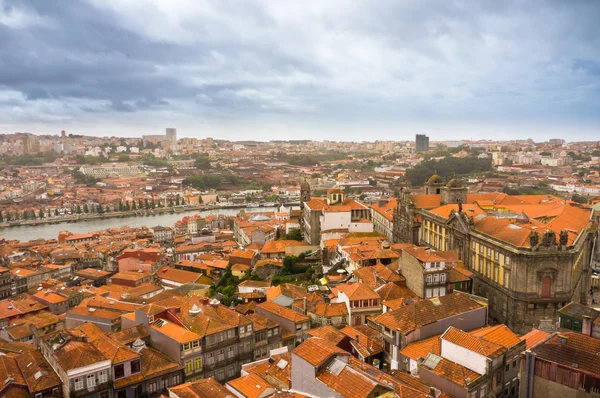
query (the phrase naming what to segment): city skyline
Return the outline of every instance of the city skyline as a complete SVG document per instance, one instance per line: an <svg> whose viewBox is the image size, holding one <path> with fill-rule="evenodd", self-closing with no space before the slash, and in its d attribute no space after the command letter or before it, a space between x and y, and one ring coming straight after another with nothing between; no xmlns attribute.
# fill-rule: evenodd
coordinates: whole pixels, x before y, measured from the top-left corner
<svg viewBox="0 0 600 398"><path fill-rule="evenodd" d="M429 135L432 140L451 139L531 138L539 141L553 137L566 137L570 140L592 140L600 132L599 97L600 57L598 53L600 4L593 2L476 3L467 7L457 2L381 3L352 2L294 3L251 2L240 5L209 2L145 2L90 1L73 4L3 1L0 29L3 74L0 79L0 132L58 133L63 129L75 134L130 136L159 133L164 126L175 125L183 137L211 137L234 140L309 139L349 140L412 140L416 133Z"/></svg>

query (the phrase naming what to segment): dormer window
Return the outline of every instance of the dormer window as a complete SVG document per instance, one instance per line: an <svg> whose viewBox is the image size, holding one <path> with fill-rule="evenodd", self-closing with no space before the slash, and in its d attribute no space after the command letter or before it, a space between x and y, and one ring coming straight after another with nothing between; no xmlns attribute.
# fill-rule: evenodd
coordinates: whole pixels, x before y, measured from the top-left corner
<svg viewBox="0 0 600 398"><path fill-rule="evenodd" d="M131 362L131 372L132 374L139 373L141 370L141 364L140 360L136 360Z"/></svg>

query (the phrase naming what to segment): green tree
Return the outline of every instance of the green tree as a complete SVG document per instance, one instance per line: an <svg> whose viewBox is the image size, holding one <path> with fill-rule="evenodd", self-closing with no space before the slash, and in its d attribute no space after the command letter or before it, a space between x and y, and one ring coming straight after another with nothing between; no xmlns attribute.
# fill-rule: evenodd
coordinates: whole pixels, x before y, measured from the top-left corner
<svg viewBox="0 0 600 398"><path fill-rule="evenodd" d="M1 210L0 212L0 222L3 222L4 220Z"/></svg>
<svg viewBox="0 0 600 398"><path fill-rule="evenodd" d="M132 200L132 210L136 210L137 208L136 201L134 200Z"/></svg>
<svg viewBox="0 0 600 398"><path fill-rule="evenodd" d="M126 201L125 204L125 209L126 211L130 211L131 210L131 206L129 201Z"/></svg>
<svg viewBox="0 0 600 398"><path fill-rule="evenodd" d="M285 239L288 240L292 240L303 241L303 236L301 231L300 228L293 228L295 229L291 229L289 233L285 234Z"/></svg>
<svg viewBox="0 0 600 398"><path fill-rule="evenodd" d="M97 209L98 214L102 214L104 213L104 209L102 205L99 205Z"/></svg>
<svg viewBox="0 0 600 398"><path fill-rule="evenodd" d="M54 214L56 216L60 215L59 214L59 210L57 209L55 209Z"/></svg>
<svg viewBox="0 0 600 398"><path fill-rule="evenodd" d="M173 207L174 204L172 199L169 199L168 203L168 207Z"/></svg>
<svg viewBox="0 0 600 398"><path fill-rule="evenodd" d="M180 197L178 194L176 197L176 205L179 206L180 204Z"/></svg>
<svg viewBox="0 0 600 398"><path fill-rule="evenodd" d="M141 199L139 199L138 202L138 209L143 209L144 207Z"/></svg>
<svg viewBox="0 0 600 398"><path fill-rule="evenodd" d="M118 204L119 211L123 211L124 209L124 208L123 204L120 200Z"/></svg>
<svg viewBox="0 0 600 398"><path fill-rule="evenodd" d="M9 221L11 220L11 214L8 210L6 213L6 220Z"/></svg>
<svg viewBox="0 0 600 398"><path fill-rule="evenodd" d="M81 214L82 212L81 206L78 204L76 207L76 212L77 214Z"/></svg>
<svg viewBox="0 0 600 398"><path fill-rule="evenodd" d="M22 214L22 218L23 220L27 220L29 217L28 213L27 211L23 211Z"/></svg>
<svg viewBox="0 0 600 398"><path fill-rule="evenodd" d="M85 204L84 204L83 208L83 212L87 214L88 212L89 214L89 207L87 203Z"/></svg>
<svg viewBox="0 0 600 398"><path fill-rule="evenodd" d="M41 219L43 219L45 217L45 213L43 209L40 209L39 212L38 218Z"/></svg>

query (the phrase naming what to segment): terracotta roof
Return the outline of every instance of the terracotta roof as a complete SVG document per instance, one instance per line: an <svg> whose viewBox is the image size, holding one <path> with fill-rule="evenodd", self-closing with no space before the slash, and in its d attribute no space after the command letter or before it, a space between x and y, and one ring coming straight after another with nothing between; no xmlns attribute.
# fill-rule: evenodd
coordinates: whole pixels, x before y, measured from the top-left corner
<svg viewBox="0 0 600 398"><path fill-rule="evenodd" d="M359 281L368 284L371 288L376 288L381 285L381 281L386 282L400 282L405 281L405 278L388 268L384 265L377 263L376 265L364 267L354 270L352 274L356 275Z"/></svg>
<svg viewBox="0 0 600 398"><path fill-rule="evenodd" d="M408 288L403 286L399 286L393 282L389 282L375 290L383 302L391 300L402 299L406 302L414 301L420 299Z"/></svg>
<svg viewBox="0 0 600 398"><path fill-rule="evenodd" d="M333 390L341 396L347 398L359 398L371 396L375 389L394 391L391 387L380 383L373 378L359 372L350 366L345 365L339 373L333 367L330 369L324 369L317 374L316 379L323 383ZM342 364L336 364L338 367Z"/></svg>
<svg viewBox="0 0 600 398"><path fill-rule="evenodd" d="M424 300L409 304L396 310L387 312L370 318L372 322L389 328L398 331L402 334L407 334L423 326L448 317L484 307L483 305L460 293L454 293L440 297Z"/></svg>
<svg viewBox="0 0 600 398"><path fill-rule="evenodd" d="M354 283L339 285L337 286L337 290L344 293L350 300L360 300L375 299L379 299L379 295L368 285L363 283L358 282Z"/></svg>
<svg viewBox="0 0 600 398"><path fill-rule="evenodd" d="M525 349L528 350L534 347L538 344L545 339L550 336L550 333L538 329L534 329L519 338L526 341L526 345Z"/></svg>
<svg viewBox="0 0 600 398"><path fill-rule="evenodd" d="M91 342L106 358L110 359L113 364L119 363L132 360L139 358L139 354L131 349L124 345L119 344L117 341L106 335L102 335Z"/></svg>
<svg viewBox="0 0 600 398"><path fill-rule="evenodd" d="M316 304L315 308L312 312L317 315L328 318L331 317L335 317L339 316L348 315L347 307L345 303L328 303L320 302Z"/></svg>
<svg viewBox="0 0 600 398"><path fill-rule="evenodd" d="M181 398L226 398L231 397L232 393L228 390L220 383L213 378L206 378L189 383L181 384L177 386L169 388L169 391L174 393Z"/></svg>
<svg viewBox="0 0 600 398"><path fill-rule="evenodd" d="M273 302L268 301L257 305L257 308L264 310L288 320L297 323L309 321L310 318L307 316L280 305Z"/></svg>
<svg viewBox="0 0 600 398"><path fill-rule="evenodd" d="M399 352L403 355L412 359L416 361L420 358L424 359L431 353L436 355L440 355L441 350L441 346L440 335L437 335L418 341L409 344Z"/></svg>
<svg viewBox="0 0 600 398"><path fill-rule="evenodd" d="M396 208L398 207L397 198L392 198L388 200L384 204L380 206L378 201L370 206L375 211L380 214L387 219L391 221L393 220L393 214Z"/></svg>
<svg viewBox="0 0 600 398"><path fill-rule="evenodd" d="M492 326L469 332L473 336L481 338L485 340L499 345L507 349L509 349L515 346L521 342L520 338L504 324L499 324L501 325Z"/></svg>
<svg viewBox="0 0 600 398"><path fill-rule="evenodd" d="M307 330L306 334L313 337L318 337L332 345L337 346L347 337L343 332L329 325L323 327Z"/></svg>
<svg viewBox="0 0 600 398"><path fill-rule="evenodd" d="M53 356L64 371L66 371L92 365L99 362L109 360L95 347L89 343L71 340L54 352Z"/></svg>
<svg viewBox="0 0 600 398"><path fill-rule="evenodd" d="M598 359L598 352L600 352L600 340L592 337L572 332L561 332L543 343L531 348L537 359L544 360L556 363L579 372L580 371L591 373L596 376L600 376L600 362Z"/></svg>
<svg viewBox="0 0 600 398"><path fill-rule="evenodd" d="M318 368L337 355L350 356L349 353L335 346L330 345L327 341L317 337L313 337L306 340L292 351L293 353L306 361L313 366Z"/></svg>
<svg viewBox="0 0 600 398"><path fill-rule="evenodd" d="M261 250L261 253L281 253L285 252L286 248L289 247L305 246L309 245L305 242L302 242L294 240L278 240L274 241L269 241L264 244Z"/></svg>
<svg viewBox="0 0 600 398"><path fill-rule="evenodd" d="M264 379L255 373L251 373L249 374L227 382L228 387L229 386L245 397L250 398L261 398L270 392L270 390L276 389Z"/></svg>
<svg viewBox="0 0 600 398"><path fill-rule="evenodd" d="M32 351L20 355L16 357L16 361L28 387L29 391L32 395L39 392L60 386L61 380L48 363L39 351Z"/></svg>
<svg viewBox="0 0 600 398"><path fill-rule="evenodd" d="M133 327L109 334L110 338L116 342L120 344L128 345L132 343L138 339L138 338L143 340L148 338L150 335L150 333L142 323Z"/></svg>
<svg viewBox="0 0 600 398"><path fill-rule="evenodd" d="M180 343L188 343L196 340L200 340L202 336L188 330L187 329L176 324L162 319L160 323L159 321L160 327L156 324L151 324L151 328L163 334Z"/></svg>
<svg viewBox="0 0 600 398"><path fill-rule="evenodd" d="M436 355L434 354L429 354L421 365L425 367L432 372L449 381L460 386L465 387L474 381L481 377L481 375L463 366Z"/></svg>
<svg viewBox="0 0 600 398"><path fill-rule="evenodd" d="M507 351L506 348L501 345L492 342L472 335L457 328L451 327L442 335L441 338L452 343L489 358L495 358Z"/></svg>
<svg viewBox="0 0 600 398"><path fill-rule="evenodd" d="M449 282L452 283L467 281L470 281L473 275L473 273L467 269L459 266L454 266L456 267L450 267L449 270Z"/></svg>

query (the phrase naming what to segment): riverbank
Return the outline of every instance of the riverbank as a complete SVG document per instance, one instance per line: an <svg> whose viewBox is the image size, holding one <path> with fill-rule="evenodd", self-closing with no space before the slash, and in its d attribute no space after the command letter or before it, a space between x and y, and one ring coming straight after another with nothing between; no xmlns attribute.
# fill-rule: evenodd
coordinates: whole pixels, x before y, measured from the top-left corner
<svg viewBox="0 0 600 398"><path fill-rule="evenodd" d="M84 221L103 220L118 218L122 218L141 217L194 212L216 211L223 210L240 210L245 209L255 212L265 209L265 211L272 211L272 208L253 207L249 208L245 205L239 205L230 204L226 205L208 205L184 206L161 208L111 212L99 214L100 213L86 214L77 214L65 216L55 216L41 219L29 220L22 220L0 223L0 230L17 227L30 226L35 226L47 224L75 223ZM277 203L277 208L281 205Z"/></svg>

